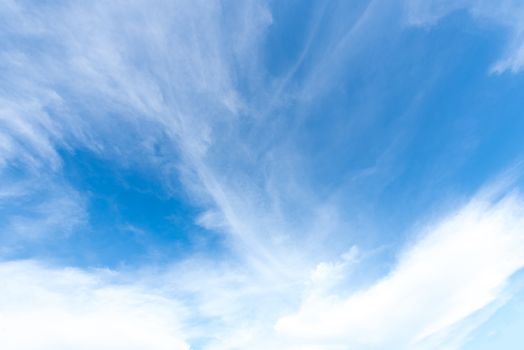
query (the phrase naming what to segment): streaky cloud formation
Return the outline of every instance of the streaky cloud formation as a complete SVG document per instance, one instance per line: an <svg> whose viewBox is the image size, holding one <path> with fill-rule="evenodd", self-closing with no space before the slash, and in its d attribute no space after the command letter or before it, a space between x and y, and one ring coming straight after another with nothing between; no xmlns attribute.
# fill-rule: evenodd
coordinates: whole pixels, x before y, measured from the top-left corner
<svg viewBox="0 0 524 350"><path fill-rule="evenodd" d="M331 344L333 349L341 349L350 346L358 348L425 349L459 348L461 338L442 336L451 329L465 327L475 320L475 313L497 300L510 277L524 265L523 247L524 243L523 220L524 203L520 194L514 193L496 199L479 196L457 211L440 221L429 226L417 241L401 253L396 267L385 277L367 289L348 296L330 295L319 298L313 295L305 299L297 315L284 317L277 322L276 330L306 343Z"/></svg>
<svg viewBox="0 0 524 350"><path fill-rule="evenodd" d="M86 348L163 348L188 349L186 338L205 336L211 339L205 349L253 348L341 349L350 346L363 349L384 347L421 349L460 348L472 326L484 320L485 312L492 312L504 304L506 297L503 291L510 277L524 265L523 200L519 193L481 193L464 206L423 228L415 242L404 248L391 272L374 284L345 296L339 276L359 262L358 251L354 248L341 257L340 263L321 263L311 272L309 282L304 280L307 290L297 314L286 316L280 315L285 310L292 311L282 298L301 298L302 291L291 285L270 285L231 266L214 266L204 261L187 261L159 271L146 270L126 276L107 270L82 271L78 269L46 267L31 261L6 262L1 264L2 279L9 282L2 291L3 341L7 348L42 349L82 345ZM31 338L25 336L26 330L39 329Z"/></svg>
<svg viewBox="0 0 524 350"><path fill-rule="evenodd" d="M475 17L482 21L491 22L506 28L509 38L509 42L507 46L506 53L490 68L491 72L499 74L508 71L515 73L520 72L524 66L524 40L522 36L523 29L524 9L523 4L518 1L508 0L495 3L489 1L475 0L451 1L430 1L408 0L407 2L408 12L408 23L416 25L432 25L442 17L455 10L465 9Z"/></svg>
<svg viewBox="0 0 524 350"><path fill-rule="evenodd" d="M524 198L522 194L522 131L522 5L516 1L369 1L353 2L199 1L5 1L0 6L0 317L0 348L9 350L90 349L171 349L175 350L292 349L467 349L496 340L510 350L517 349L523 338L504 324L523 322L524 313L508 312L521 302L523 290L517 280L524 264ZM492 184L509 167L511 174Z"/></svg>

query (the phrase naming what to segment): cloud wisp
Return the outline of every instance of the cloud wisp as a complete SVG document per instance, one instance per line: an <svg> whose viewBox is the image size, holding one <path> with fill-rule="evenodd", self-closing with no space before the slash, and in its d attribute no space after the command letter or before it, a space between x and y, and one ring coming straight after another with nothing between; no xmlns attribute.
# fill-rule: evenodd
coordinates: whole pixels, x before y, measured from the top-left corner
<svg viewBox="0 0 524 350"><path fill-rule="evenodd" d="M477 20L493 23L506 29L508 38L506 53L497 61L492 66L490 70L493 73L500 74L508 71L514 73L520 72L524 66L524 39L523 35L524 31L524 7L522 3L518 1L508 0L500 1L495 3L490 1L478 0L444 1L432 1L406 0L406 8L407 20L409 24L418 26L425 25L433 25L441 18L454 11L461 10L466 10Z"/></svg>
<svg viewBox="0 0 524 350"><path fill-rule="evenodd" d="M374 96L388 94L381 90L405 83L381 78L388 64L354 77L372 81L363 88L337 88L341 72L351 68L347 58L365 48L370 37L385 30L380 21L397 24L376 0L354 9L340 3L318 7L295 61L273 76L262 58L278 5L261 1L158 1L152 6L149 1L21 2L6 0L0 10L0 124L0 348L9 350L86 349L222 350L245 349L429 349L459 349L469 333L504 302L510 278L524 266L524 197L516 190L501 189L482 191L465 204L419 230L410 244L402 244L406 232L382 232L384 238L398 235L396 263L374 280L358 283L351 278L355 272L377 276L366 269L374 263L386 265L390 257L374 257L355 237L372 236L365 228L350 225L352 210L340 198L360 195L343 189L342 178L367 176L384 155L394 163L394 144L377 151L388 142L372 144L374 150L367 155L365 138L381 139L385 133L366 132L379 127L405 135L404 120L390 122L391 116L379 118ZM29 260L11 260L14 251L30 243L73 236L91 221L89 191L82 192L65 174L66 154L73 158L76 152L86 152L118 169L146 168L152 182L159 183L166 197L179 195L199 212L188 219L220 237L210 251L203 249L188 257L172 256L160 266L118 266L111 270L80 266L72 268L48 264L26 252ZM524 65L522 42L522 8L507 0L498 9L484 1L427 2L405 1L409 26L435 25L439 18L456 9L466 8L475 18L486 19L508 28L512 42L506 56L493 65L492 72L519 72ZM332 158L333 162L319 162L317 175L307 174L302 165L313 158ZM108 234L96 247L115 245L114 254L126 254ZM354 59L364 71L368 66L369 51ZM359 108L344 110L354 91ZM340 11L330 25L323 26L333 9ZM334 107L330 98L331 91L344 102ZM319 109L318 116L306 113L307 109ZM351 175L330 178L335 171ZM404 30L391 28L392 38ZM361 165L343 167L350 160ZM150 234L137 226L136 234ZM416 96L406 104L418 104Z"/></svg>

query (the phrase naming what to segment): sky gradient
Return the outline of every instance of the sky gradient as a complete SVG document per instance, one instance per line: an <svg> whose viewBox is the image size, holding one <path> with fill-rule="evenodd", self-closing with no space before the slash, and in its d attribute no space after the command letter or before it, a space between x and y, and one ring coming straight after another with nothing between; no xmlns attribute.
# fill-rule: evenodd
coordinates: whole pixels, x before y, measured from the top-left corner
<svg viewBox="0 0 524 350"><path fill-rule="evenodd" d="M260 1L193 0L147 1L1 0L0 15L0 348L7 350L355 350L521 350L524 339L524 136L524 2L510 0Z"/></svg>

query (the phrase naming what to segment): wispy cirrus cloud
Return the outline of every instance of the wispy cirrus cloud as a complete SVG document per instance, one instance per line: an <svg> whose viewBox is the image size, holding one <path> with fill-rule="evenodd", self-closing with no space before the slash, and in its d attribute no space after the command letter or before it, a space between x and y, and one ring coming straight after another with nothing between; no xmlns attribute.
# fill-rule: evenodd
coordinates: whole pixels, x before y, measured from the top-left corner
<svg viewBox="0 0 524 350"><path fill-rule="evenodd" d="M106 5L101 3L81 4L61 3L45 4L8 2L1 9L4 42L0 64L5 74L1 98L0 137L2 176L8 177L13 166L20 168L37 183L44 172L60 187L61 157L58 153L86 149L121 165L147 164L156 170L167 185L182 178L196 202L214 203L221 215L225 215L228 200L222 193L225 179L219 179L217 169L224 166L223 162L212 164L207 157L208 149L224 143L221 132L233 127L244 105L236 88L234 69L252 70L254 53L250 52L257 37L271 19L263 4L254 1L235 6L213 2L194 3L187 7L184 1L177 3L163 2L146 10L141 1L131 3ZM228 23L222 23L220 12L228 6ZM229 143L219 147L235 147ZM225 41L235 44L225 46ZM231 66L236 59L238 66Z"/></svg>
<svg viewBox="0 0 524 350"><path fill-rule="evenodd" d="M433 25L442 17L456 10L467 10L469 14L478 20L493 23L506 29L508 38L506 46L506 51L501 58L494 63L491 68L491 72L499 74L508 71L515 73L520 72L524 66L524 40L523 36L524 28L523 24L524 14L524 7L521 2L512 0L502 1L495 3L490 1L476 0L448 1L429 1L409 0L405 2L406 6L407 22L412 25Z"/></svg>
<svg viewBox="0 0 524 350"><path fill-rule="evenodd" d="M31 239L57 234L70 235L87 220L86 197L62 176L63 153L86 150L121 167L146 166L167 191L183 183L183 191L200 210L195 222L208 230L219 232L223 239L211 254L203 251L184 261L173 255L168 267L143 267L137 271L108 272L45 266L34 262L1 262L0 271L8 288L0 292L2 321L9 333L4 346L32 350L41 345L72 347L84 343L86 348L110 348L197 349L341 349L351 345L358 349L391 347L400 349L456 346L469 331L472 317L503 300L501 292L511 275L524 265L521 228L524 212L521 194L497 193L503 199L478 195L468 204L419 233L421 237L401 254L395 267L368 286L352 285L351 273L359 269L365 275L369 252L355 244L355 236L371 235L365 228L348 225L351 210L339 197L356 195L342 189L338 180L316 179L301 167L311 148L323 148L318 158L331 158L334 149L343 149L343 156L317 166L322 171L330 167L356 174L336 164L350 158L359 161L363 147L344 142L371 128L376 102L328 121L336 137L321 134L319 143L303 145L295 139L302 130L313 134L325 124L312 124L309 131L300 127L310 121L305 111L328 94L348 65L348 58L367 45L370 33L380 33L386 12L376 0L355 9L337 2L338 15L322 38L314 42L328 9L322 6L296 62L280 76L270 76L258 56L273 19L269 5L261 1L234 3L218 1L132 2L48 3L7 1L0 11L2 36L0 68L6 77L0 85L0 208L8 208L2 231ZM432 23L458 5L445 4L438 8L410 7L410 24ZM382 85L366 84L366 97L382 93ZM65 326L67 337L44 321L50 319ZM26 328L39 330L31 340L23 337ZM509 28L516 28L516 20L508 16ZM501 68L520 67L517 60ZM357 172L365 177L374 167ZM374 71L366 78L381 79ZM473 13L488 11L481 6ZM285 109L293 103L294 112Z"/></svg>

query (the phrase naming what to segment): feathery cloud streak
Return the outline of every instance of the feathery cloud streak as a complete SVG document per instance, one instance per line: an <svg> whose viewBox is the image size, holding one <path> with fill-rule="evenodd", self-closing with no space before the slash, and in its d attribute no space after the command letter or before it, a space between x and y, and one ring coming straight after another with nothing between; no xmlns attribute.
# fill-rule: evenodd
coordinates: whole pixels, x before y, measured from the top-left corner
<svg viewBox="0 0 524 350"><path fill-rule="evenodd" d="M464 137L446 137L451 151L428 152L433 144L416 141L415 133L426 141L441 125L461 128L444 116L467 114L472 110L446 110L428 102L444 79L451 79L446 70L431 69L451 62L437 55L426 66L417 61L420 52L435 50L415 27L406 29L390 11L396 6L372 1L353 7L338 1L328 5L302 5L303 17L296 23L286 16L292 7L259 1L235 3L225 1L125 2L5 2L1 7L0 69L5 77L0 85L0 216L2 271L7 288L1 314L10 335L5 347L35 349L39 345L22 338L24 324L39 330L45 318L69 326L68 339L51 327L35 335L38 342L52 346L99 348L105 343L117 348L272 349L384 348L424 348L455 347L504 300L503 287L522 266L522 196L505 190L489 198L445 184L440 173L428 179L410 171L424 163L448 157ZM145 191L118 180L124 169L139 169L149 183L161 184L152 197L177 197L198 213L184 218L201 226L206 233L184 231L180 234L206 243L207 250L181 244L192 256L182 258L174 254L157 266L126 266L134 256L122 247L110 224L105 235L87 235L85 228L98 225L92 198L112 183L135 192ZM411 224L420 218L412 207L423 202L425 191L434 193L428 199L444 200L432 190L431 181L458 192L449 195L473 197L469 204L419 233L420 239L405 249L406 229L389 218L400 211ZM21 255L31 261L10 261L22 249L36 244L52 252L64 240L78 244L99 240L87 253L98 256L100 248L112 250L121 262L111 273L80 266L72 270L60 266L60 248L52 265L36 262L45 259L28 249ZM115 181L102 180L86 190L70 179L68 169L77 165L81 151L110 165ZM498 17L482 2L464 2L456 6L518 31L518 11L507 1ZM407 2L409 24L431 24L456 7ZM521 69L517 54L492 66L495 72ZM161 234L133 226L132 217L122 214L131 233L142 238ZM117 209L126 205L126 199L110 198ZM410 202L404 198L414 194L423 198ZM439 114L438 123L431 124L431 113ZM111 280L112 272L124 280ZM35 291L23 293L25 284ZM401 252L392 269L391 261ZM126 340L124 333L137 336Z"/></svg>

